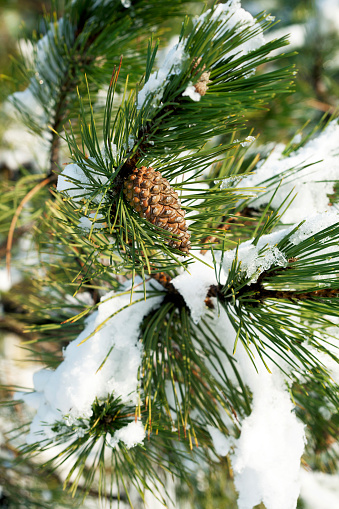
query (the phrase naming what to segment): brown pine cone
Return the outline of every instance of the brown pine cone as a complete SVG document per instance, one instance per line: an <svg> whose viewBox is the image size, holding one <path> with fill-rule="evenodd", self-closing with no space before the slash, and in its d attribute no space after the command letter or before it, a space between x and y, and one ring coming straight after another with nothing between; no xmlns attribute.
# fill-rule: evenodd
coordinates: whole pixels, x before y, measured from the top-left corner
<svg viewBox="0 0 339 509"><path fill-rule="evenodd" d="M208 89L208 84L212 83L209 78L210 78L210 71L205 71L206 66L204 65L203 64L202 71L204 71L201 75L198 81L194 86L196 92L198 92L201 96L205 95ZM193 70L198 69L195 73L196 75L199 70L198 67L201 62L202 58L200 57L194 60Z"/></svg>
<svg viewBox="0 0 339 509"><path fill-rule="evenodd" d="M160 172L156 171L152 168L143 166L139 169L135 168L125 181L123 191L128 202L140 216L146 218L149 222L174 234L173 238L169 239L169 245L187 254L190 248L190 235L187 229L186 222L184 218L185 212L181 209L181 205L177 194L166 179L162 177Z"/></svg>

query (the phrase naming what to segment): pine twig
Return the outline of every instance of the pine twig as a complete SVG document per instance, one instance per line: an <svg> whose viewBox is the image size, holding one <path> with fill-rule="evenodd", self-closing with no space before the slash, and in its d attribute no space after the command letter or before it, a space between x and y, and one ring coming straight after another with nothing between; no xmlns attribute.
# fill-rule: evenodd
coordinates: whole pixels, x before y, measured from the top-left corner
<svg viewBox="0 0 339 509"><path fill-rule="evenodd" d="M20 215L25 204L29 202L30 199L44 187L50 183L55 182L56 178L56 173L45 178L41 181L32 189L27 194L23 199L18 206L11 222L7 240L6 253L6 265L8 273L10 274L11 257L11 253L13 242L15 228Z"/></svg>
<svg viewBox="0 0 339 509"><path fill-rule="evenodd" d="M217 228L217 230L222 230L226 231L230 228L231 224L232 223L236 221L236 217L230 217L226 222L222 222ZM205 244L211 244L218 240L218 237L214 236L207 236L202 242ZM207 253L208 249L202 249L199 253L203 255ZM242 213L239 212L235 213L235 216L240 216L241 214Z"/></svg>

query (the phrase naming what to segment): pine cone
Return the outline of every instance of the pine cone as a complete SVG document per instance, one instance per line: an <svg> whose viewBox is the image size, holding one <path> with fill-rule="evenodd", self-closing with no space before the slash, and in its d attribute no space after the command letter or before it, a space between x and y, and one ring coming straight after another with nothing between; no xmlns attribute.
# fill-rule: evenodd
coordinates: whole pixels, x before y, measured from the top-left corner
<svg viewBox="0 0 339 509"><path fill-rule="evenodd" d="M204 71L201 75L198 81L194 86L196 92L198 92L201 96L205 95L208 89L208 84L213 82L209 80L211 72L209 71L205 71L206 66L204 65L203 64L202 71ZM197 69L198 70L194 73L197 74L199 70L198 67L201 62L202 58L200 57L194 60L193 70Z"/></svg>
<svg viewBox="0 0 339 509"><path fill-rule="evenodd" d="M186 222L184 218L185 212L181 209L181 205L177 194L166 179L162 177L160 172L156 171L152 168L147 168L143 166L139 169L135 169L125 181L123 191L128 202L140 216L145 218L153 224L166 230L176 235L169 242L170 246L180 250L184 253L188 253L190 246L190 235L187 229Z"/></svg>

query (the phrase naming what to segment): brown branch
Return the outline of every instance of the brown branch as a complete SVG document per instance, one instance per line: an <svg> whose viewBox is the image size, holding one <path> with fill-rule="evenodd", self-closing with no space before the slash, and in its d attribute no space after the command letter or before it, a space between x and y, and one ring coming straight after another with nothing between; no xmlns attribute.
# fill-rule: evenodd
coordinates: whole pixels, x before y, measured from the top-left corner
<svg viewBox="0 0 339 509"><path fill-rule="evenodd" d="M290 291L284 290L269 290L264 287L261 282L257 282L241 290L237 295L239 297L246 292L252 291L257 301L262 302L267 299L274 299L281 300L281 299L294 301L309 300L333 298L337 298L339 294L339 289L324 289L307 292L301 292L294 290ZM222 291L223 285L212 285L209 289L205 301L206 305L211 308L215 308L210 297L216 297L221 302L226 302L230 300L230 298L225 296Z"/></svg>
<svg viewBox="0 0 339 509"><path fill-rule="evenodd" d="M226 231L230 228L231 224L232 223L236 221L238 219L235 217L230 217L226 222L222 222L222 223L218 225L216 233L221 230L222 231ZM218 240L218 236L207 236L202 242L205 244L211 244L217 241ZM208 249L203 249L199 252L203 255L206 254L206 253ZM235 216L241 216L240 212L236 212Z"/></svg>
<svg viewBox="0 0 339 509"><path fill-rule="evenodd" d="M259 294L259 298L261 301L267 299L278 299L298 300L313 300L318 299L337 298L339 294L339 289L324 289L308 292L304 292L300 293L296 291L281 291L269 290L262 288Z"/></svg>
<svg viewBox="0 0 339 509"><path fill-rule="evenodd" d="M280 290L269 290L265 288L260 281L242 289L236 296L239 298L244 294L252 291L255 298L258 302L263 303L264 300L271 299L296 301L322 299L337 298L339 294L339 289L324 289L307 292ZM180 293L179 293L171 282L172 277L162 272L155 274L151 274L151 277L159 282L168 292L167 301L173 302L175 304L179 307L185 307L189 313L189 309ZM227 296L223 293L223 285L219 284L220 285L211 285L208 291L205 299L205 303L208 308L214 309L214 305L211 299L212 297L216 298L221 302L230 302L233 297Z"/></svg>

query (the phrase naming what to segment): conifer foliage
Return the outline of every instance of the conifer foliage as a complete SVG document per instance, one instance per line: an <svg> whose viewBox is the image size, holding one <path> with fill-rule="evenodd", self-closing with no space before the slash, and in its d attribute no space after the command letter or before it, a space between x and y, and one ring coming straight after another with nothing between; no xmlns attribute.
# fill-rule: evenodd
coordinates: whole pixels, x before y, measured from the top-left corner
<svg viewBox="0 0 339 509"><path fill-rule="evenodd" d="M332 116L319 128L284 147L280 144L265 154L245 125L275 97L293 92L294 68L281 65L276 51L287 44L287 37L265 41L265 31L272 27L275 19L265 12L254 17L235 0L206 5L198 14L183 17L183 12L197 7L177 0L152 2L147 0L67 0L63 12L46 15L44 35L33 43L31 56L17 62L28 88L12 94L7 102L31 131L46 143L49 162L33 172L22 171L17 182L10 178L1 184L4 198L0 214L9 270L18 258L18 234L31 230L31 249L37 252L28 301L17 303L20 322L24 324L31 356L45 365L34 372L32 388L16 388L10 407L35 410L10 439L20 450L20 461L47 463L47 468L77 500L94 493L110 502L142 507L149 491L165 505L169 503L167 488L171 475L178 490L177 508L185 485L192 488L199 470L207 476L218 470L235 485L238 509L251 509L261 503L268 509L296 509L299 492L300 461L314 468L322 452L321 469L336 464L336 451L330 446L338 431L339 371L337 362L338 330L339 217L336 181L339 173L338 120ZM165 48L164 27L173 17L183 18L177 43ZM63 503L70 508L71 500L66 494ZM305 195L313 206L308 213Z"/></svg>

